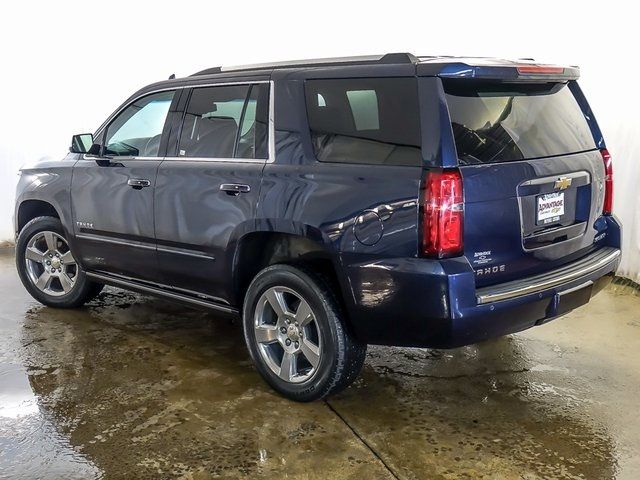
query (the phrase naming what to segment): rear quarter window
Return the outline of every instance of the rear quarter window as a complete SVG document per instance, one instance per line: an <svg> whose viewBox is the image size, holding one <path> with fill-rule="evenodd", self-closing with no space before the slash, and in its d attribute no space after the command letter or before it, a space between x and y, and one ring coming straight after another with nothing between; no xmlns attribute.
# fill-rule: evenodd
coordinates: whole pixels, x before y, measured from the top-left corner
<svg viewBox="0 0 640 480"><path fill-rule="evenodd" d="M419 109L416 78L364 78L351 79L308 80L305 85L308 120L315 153L318 161L363 164L420 166L422 162L420 144Z"/></svg>
<svg viewBox="0 0 640 480"><path fill-rule="evenodd" d="M459 161L462 165L504 162L553 156L581 152L597 148L584 115L567 84L552 83L534 84L505 84L489 83L476 80L446 80L444 86Z"/></svg>

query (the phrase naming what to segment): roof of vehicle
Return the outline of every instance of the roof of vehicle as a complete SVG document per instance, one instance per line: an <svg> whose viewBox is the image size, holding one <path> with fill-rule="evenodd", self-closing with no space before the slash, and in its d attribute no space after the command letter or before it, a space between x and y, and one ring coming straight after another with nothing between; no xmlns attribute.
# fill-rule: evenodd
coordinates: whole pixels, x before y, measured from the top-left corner
<svg viewBox="0 0 640 480"><path fill-rule="evenodd" d="M191 75L193 77L235 73L235 74L252 73L258 71L269 71L277 69L303 69L324 67L347 66L403 65L410 64L416 65L416 70L419 75L434 75L446 77L467 78L492 78L496 77L509 78L515 75L517 79L549 78L566 80L579 78L579 69L575 66L565 66L542 64L536 62L530 58L526 58L514 60L486 57L426 56L416 56L410 53L391 53L380 55L311 59L233 66L222 66L206 69Z"/></svg>
<svg viewBox="0 0 640 480"><path fill-rule="evenodd" d="M170 88L226 80L233 81L239 77L243 77L243 81L252 78L267 78L276 70L295 70L300 71L339 67L358 68L361 73L363 68L374 70L379 67L386 69L396 67L405 72L413 72L419 76L437 76L445 78L466 78L489 79L501 81L546 81L564 82L579 78L579 68L575 66L561 66L537 63L531 58L512 60L488 57L422 56L416 56L409 53L390 53L381 55L312 59L234 66L223 66L206 69L183 78L172 78L148 85L134 94L136 95L161 88Z"/></svg>

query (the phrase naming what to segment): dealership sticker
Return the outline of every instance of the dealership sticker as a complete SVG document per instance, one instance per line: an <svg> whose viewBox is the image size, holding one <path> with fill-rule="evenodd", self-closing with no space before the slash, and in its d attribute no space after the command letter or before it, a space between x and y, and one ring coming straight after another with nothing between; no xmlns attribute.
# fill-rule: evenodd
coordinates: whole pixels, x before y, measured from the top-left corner
<svg viewBox="0 0 640 480"><path fill-rule="evenodd" d="M537 215L537 223L550 223L558 220L565 212L565 201L564 193L558 193L560 192L538 196Z"/></svg>
<svg viewBox="0 0 640 480"><path fill-rule="evenodd" d="M491 249L486 251L474 252L473 259L473 263L479 265L485 264L490 262L492 261L491 254Z"/></svg>

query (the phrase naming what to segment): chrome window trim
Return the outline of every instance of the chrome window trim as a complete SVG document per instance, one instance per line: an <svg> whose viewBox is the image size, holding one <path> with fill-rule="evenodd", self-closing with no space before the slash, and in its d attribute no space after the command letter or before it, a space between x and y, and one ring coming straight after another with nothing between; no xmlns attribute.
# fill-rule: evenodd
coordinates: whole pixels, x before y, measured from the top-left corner
<svg viewBox="0 0 640 480"><path fill-rule="evenodd" d="M272 163L265 159L252 159L230 158L199 157L191 157L183 156L179 157L173 156L168 157L164 157L163 160L166 161L194 162L222 162L245 163L252 163L259 164Z"/></svg>
<svg viewBox="0 0 640 480"><path fill-rule="evenodd" d="M268 130L268 158L266 163L274 163L276 154L275 149L275 104L274 97L275 93L274 82L270 81L269 101Z"/></svg>
<svg viewBox="0 0 640 480"><path fill-rule="evenodd" d="M274 163L275 159L275 101L274 99L275 89L273 80L256 80L254 81L228 82L200 83L202 84L194 83L152 90L139 95L132 99L113 113L107 119L96 131L94 136L98 137L110 122L125 109L135 102L146 96L166 91L177 90L192 88L202 88L220 86L249 85L260 84L270 84L269 92L268 135L268 159L221 158L199 157L179 157L173 156L159 157L148 157L116 156L112 158L115 160L136 160L175 161L199 161L249 163ZM99 160L105 157L93 156L88 156L83 153L82 160Z"/></svg>
<svg viewBox="0 0 640 480"><path fill-rule="evenodd" d="M156 161L160 162L166 157L160 157L138 156L115 156L107 158L108 157L102 157L95 155L83 154L82 160L116 160L130 161L134 160L149 161Z"/></svg>

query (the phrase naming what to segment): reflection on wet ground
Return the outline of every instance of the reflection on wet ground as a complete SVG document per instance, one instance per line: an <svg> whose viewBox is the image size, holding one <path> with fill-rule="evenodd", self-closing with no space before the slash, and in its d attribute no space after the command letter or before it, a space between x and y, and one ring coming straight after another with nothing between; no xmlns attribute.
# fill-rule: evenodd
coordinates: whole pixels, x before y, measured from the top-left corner
<svg viewBox="0 0 640 480"><path fill-rule="evenodd" d="M477 345L449 351L371 347L363 374L351 388L326 402L295 404L272 393L253 370L243 344L240 328L222 317L111 288L85 309L70 311L49 309L34 302L19 284L11 255L0 256L0 477L25 478L344 478L362 479L535 478L639 478L640 420L636 407L640 392L640 296L628 287L612 286L589 305L547 326Z"/></svg>

